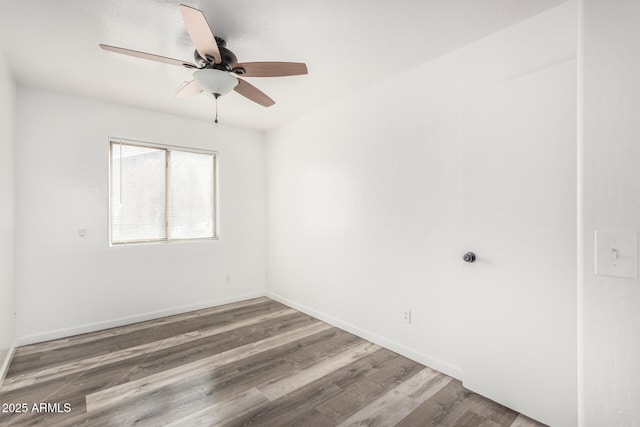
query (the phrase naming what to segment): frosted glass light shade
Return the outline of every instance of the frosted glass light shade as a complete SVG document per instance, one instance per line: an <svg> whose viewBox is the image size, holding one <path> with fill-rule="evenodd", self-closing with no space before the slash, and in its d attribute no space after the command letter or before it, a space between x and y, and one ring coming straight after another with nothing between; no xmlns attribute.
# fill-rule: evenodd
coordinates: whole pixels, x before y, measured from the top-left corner
<svg viewBox="0 0 640 427"><path fill-rule="evenodd" d="M194 78L205 91L212 94L224 95L230 92L238 83L237 78L225 71L214 69L201 69L195 71L193 75Z"/></svg>

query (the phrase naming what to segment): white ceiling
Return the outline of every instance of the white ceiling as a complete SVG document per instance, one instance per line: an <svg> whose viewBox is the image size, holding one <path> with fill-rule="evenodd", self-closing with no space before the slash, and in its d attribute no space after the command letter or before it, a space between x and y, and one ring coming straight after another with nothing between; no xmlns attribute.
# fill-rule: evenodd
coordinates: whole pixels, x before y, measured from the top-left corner
<svg viewBox="0 0 640 427"><path fill-rule="evenodd" d="M562 0L205 0L54 0L14 0L2 2L0 17L0 47L17 81L23 84L47 88L194 118L211 120L215 110L214 99L203 95L189 99L175 99L174 94L191 76L189 69L120 55L99 49L98 44L103 43L193 62L193 47L182 21L178 4L183 3L203 10L216 36L222 37L241 62L260 61L294 61L307 63L309 74L305 76L246 79L275 99L276 105L265 108L251 102L234 92L221 98L219 106L221 123L263 131L276 127L314 109L411 68L566 1Z"/></svg>

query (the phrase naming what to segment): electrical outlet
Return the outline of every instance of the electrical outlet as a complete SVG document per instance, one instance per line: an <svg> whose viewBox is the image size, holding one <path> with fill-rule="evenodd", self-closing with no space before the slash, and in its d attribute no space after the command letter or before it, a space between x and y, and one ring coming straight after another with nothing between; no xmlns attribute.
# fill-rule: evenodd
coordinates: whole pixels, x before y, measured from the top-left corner
<svg viewBox="0 0 640 427"><path fill-rule="evenodd" d="M411 324L411 310L407 308L403 308L401 314L401 321L407 324Z"/></svg>
<svg viewBox="0 0 640 427"><path fill-rule="evenodd" d="M230 274L226 274L225 279L225 283L231 283L231 276Z"/></svg>

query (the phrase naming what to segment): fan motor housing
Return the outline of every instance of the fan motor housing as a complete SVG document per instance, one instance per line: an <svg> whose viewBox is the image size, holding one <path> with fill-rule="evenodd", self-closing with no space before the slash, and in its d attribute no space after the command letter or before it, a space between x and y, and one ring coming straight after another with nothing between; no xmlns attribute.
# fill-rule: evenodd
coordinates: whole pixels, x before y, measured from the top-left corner
<svg viewBox="0 0 640 427"><path fill-rule="evenodd" d="M194 57L197 64L206 63L205 68L212 68L219 69L227 71L231 71L231 65L238 62L236 55L230 50L226 48L226 41L221 38L216 36L215 39L221 56L222 62L219 64L215 64L213 60L209 60L201 57L197 50L194 51Z"/></svg>

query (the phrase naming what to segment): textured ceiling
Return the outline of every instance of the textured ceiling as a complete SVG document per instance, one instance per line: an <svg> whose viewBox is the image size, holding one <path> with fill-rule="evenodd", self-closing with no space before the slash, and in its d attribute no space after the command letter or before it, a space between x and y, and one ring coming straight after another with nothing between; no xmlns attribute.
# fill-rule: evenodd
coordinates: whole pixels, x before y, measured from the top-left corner
<svg viewBox="0 0 640 427"><path fill-rule="evenodd" d="M560 0L308 0L213 0L205 1L183 0L182 3L203 10L215 34L225 39L240 61L294 61L307 63L310 75L278 78L246 78L277 101L275 106L265 108L251 102L234 92L221 98L219 106L221 123L263 131L273 128L349 94L376 83L564 2ZM175 99L174 94L193 74L188 69L124 56L99 49L98 44L103 43L193 62L193 47L183 24L178 1L160 0L16 0L3 2L0 17L0 47L17 81L23 84L52 89L210 121L215 111L214 99L204 95L188 99Z"/></svg>

